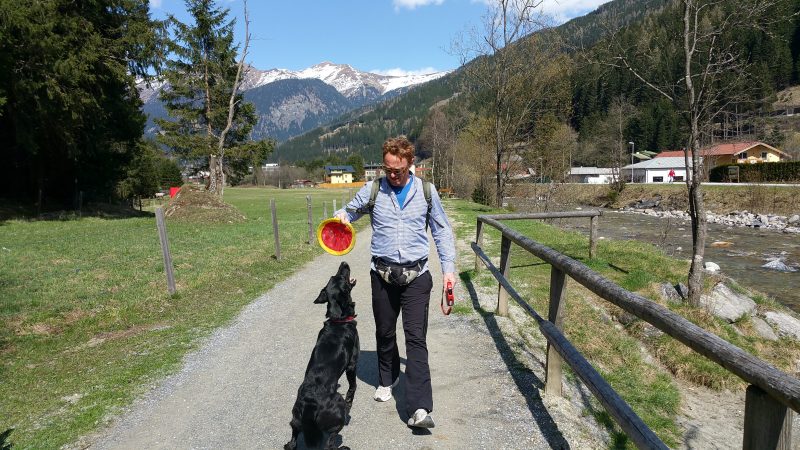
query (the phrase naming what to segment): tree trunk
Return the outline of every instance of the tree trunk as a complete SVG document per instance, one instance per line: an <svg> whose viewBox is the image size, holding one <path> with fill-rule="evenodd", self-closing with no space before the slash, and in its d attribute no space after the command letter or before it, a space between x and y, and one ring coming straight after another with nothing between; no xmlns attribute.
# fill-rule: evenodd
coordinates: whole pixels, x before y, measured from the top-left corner
<svg viewBox="0 0 800 450"><path fill-rule="evenodd" d="M699 306L703 288L704 253L706 236L706 224L705 211L703 201L702 184L698 181L692 180L689 189L689 200L692 234L693 249L690 269L688 277L688 300L691 305L695 306Z"/></svg>
<svg viewBox="0 0 800 450"><path fill-rule="evenodd" d="M224 183L224 176L221 158L216 155L211 155L209 159L209 182L208 191L214 194L221 196L223 195Z"/></svg>

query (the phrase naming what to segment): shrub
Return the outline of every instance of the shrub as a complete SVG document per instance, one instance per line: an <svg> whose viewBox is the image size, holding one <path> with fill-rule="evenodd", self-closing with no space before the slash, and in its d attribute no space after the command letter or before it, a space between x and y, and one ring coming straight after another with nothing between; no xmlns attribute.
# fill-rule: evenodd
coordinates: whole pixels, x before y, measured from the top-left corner
<svg viewBox="0 0 800 450"><path fill-rule="evenodd" d="M728 167L739 166L739 181L744 182L787 182L800 181L800 161L786 161L784 162L778 162L751 164L727 164L718 166L711 169L709 173L709 180L713 182L725 182L730 181L728 174Z"/></svg>

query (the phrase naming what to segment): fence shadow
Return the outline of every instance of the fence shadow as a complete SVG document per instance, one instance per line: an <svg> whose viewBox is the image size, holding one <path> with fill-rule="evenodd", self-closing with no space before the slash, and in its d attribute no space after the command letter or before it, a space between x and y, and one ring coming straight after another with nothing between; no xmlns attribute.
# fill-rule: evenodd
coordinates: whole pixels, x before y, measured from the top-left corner
<svg viewBox="0 0 800 450"><path fill-rule="evenodd" d="M546 408L540 395L540 390L544 388L544 382L528 369L524 365L516 356L503 335L493 313L485 310L480 305L477 292L467 272L461 272L461 279L469 294L473 308L482 318L494 342L496 347L519 391L525 399L527 406L549 446L554 449L567 449L571 448Z"/></svg>

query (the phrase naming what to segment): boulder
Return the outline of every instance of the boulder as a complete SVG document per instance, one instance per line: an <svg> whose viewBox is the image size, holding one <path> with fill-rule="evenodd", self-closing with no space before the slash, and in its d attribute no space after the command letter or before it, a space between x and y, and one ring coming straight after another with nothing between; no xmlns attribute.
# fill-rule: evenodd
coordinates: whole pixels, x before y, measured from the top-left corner
<svg viewBox="0 0 800 450"><path fill-rule="evenodd" d="M733 291L723 283L720 283L715 286L710 295L702 295L699 303L706 308L710 313L731 323L735 322L747 314L751 314L756 308L756 304L751 298Z"/></svg>
<svg viewBox="0 0 800 450"><path fill-rule="evenodd" d="M768 323L759 317L753 316L752 319L753 327L757 334L764 339L772 341L778 340L778 337Z"/></svg>
<svg viewBox="0 0 800 450"><path fill-rule="evenodd" d="M677 303L681 303L683 299L679 293L673 285L669 283L665 282L660 284L659 288L659 292L661 296L665 301L670 302Z"/></svg>
<svg viewBox="0 0 800 450"><path fill-rule="evenodd" d="M800 215L796 214L793 214L788 220L788 224L791 224L800 223Z"/></svg>
<svg viewBox="0 0 800 450"><path fill-rule="evenodd" d="M679 284L675 286L675 288L678 293L684 300L688 298L688 294L689 294L688 288L685 284L681 283L679 283Z"/></svg>
<svg viewBox="0 0 800 450"><path fill-rule="evenodd" d="M767 311L764 316L767 322L776 328L779 336L791 337L800 341L800 320L797 319L787 314L771 311Z"/></svg>
<svg viewBox="0 0 800 450"><path fill-rule="evenodd" d="M715 241L710 244L710 247L721 248L727 248L733 246L733 242L725 241Z"/></svg>
<svg viewBox="0 0 800 450"><path fill-rule="evenodd" d="M720 270L720 266L717 264L713 262L708 261L704 263L704 269L709 272L714 273L718 272Z"/></svg>
<svg viewBox="0 0 800 450"><path fill-rule="evenodd" d="M765 268L772 270L788 273L795 272L798 270L787 265L780 259L773 259L760 267Z"/></svg>

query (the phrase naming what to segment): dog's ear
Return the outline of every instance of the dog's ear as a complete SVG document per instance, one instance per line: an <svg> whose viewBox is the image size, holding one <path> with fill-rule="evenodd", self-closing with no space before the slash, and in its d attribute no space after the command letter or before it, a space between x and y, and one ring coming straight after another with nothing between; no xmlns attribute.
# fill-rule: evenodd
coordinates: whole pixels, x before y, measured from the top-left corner
<svg viewBox="0 0 800 450"><path fill-rule="evenodd" d="M328 298L327 289L323 288L320 292L319 296L314 300L315 305L316 304L321 304L326 303L328 302Z"/></svg>

